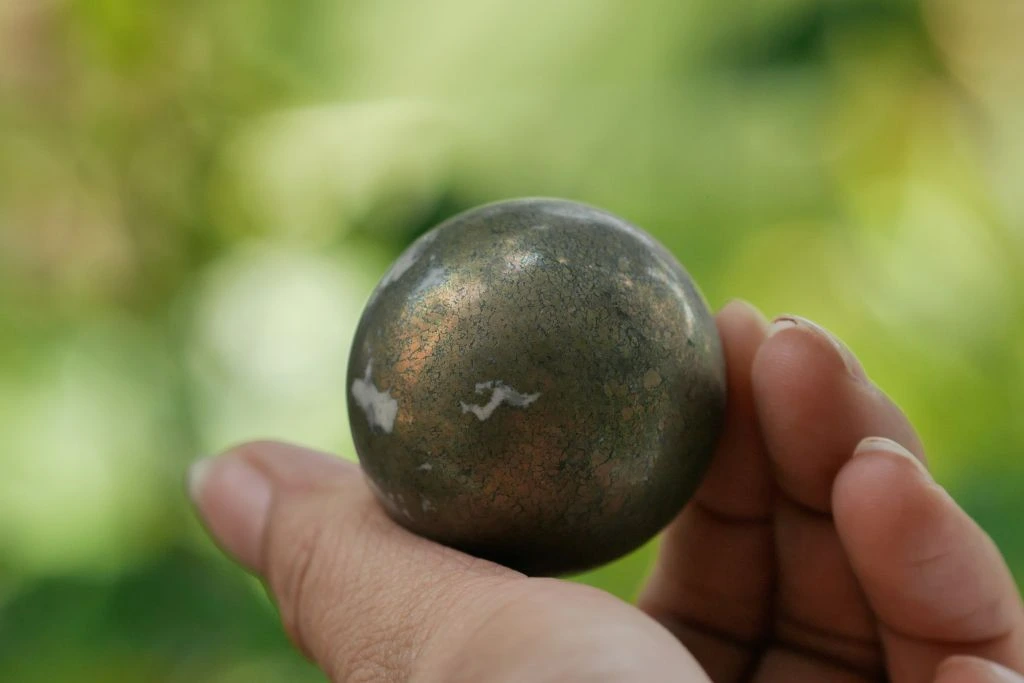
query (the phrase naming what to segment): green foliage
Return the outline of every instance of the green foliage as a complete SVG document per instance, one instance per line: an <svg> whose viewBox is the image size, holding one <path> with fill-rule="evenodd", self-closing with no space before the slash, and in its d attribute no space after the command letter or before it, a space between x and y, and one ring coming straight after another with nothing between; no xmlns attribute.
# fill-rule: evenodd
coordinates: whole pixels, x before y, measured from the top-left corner
<svg viewBox="0 0 1024 683"><path fill-rule="evenodd" d="M0 6L0 530L0 681L319 681L289 648L260 590L217 556L193 522L181 491L181 474L192 459L241 439L269 436L307 443L354 457L344 416L347 348L363 301L391 258L415 236L460 208L517 195L565 196L605 207L649 229L681 258L716 306L733 297L746 297L773 314L789 310L817 318L848 340L875 379L900 402L922 431L938 476L990 532L1023 578L1024 354L1018 341L1024 332L1024 149L1021 26L995 3L788 0L754 6L709 2L371 0L223 3L52 0ZM632 599L653 557L653 546L579 579Z"/></svg>

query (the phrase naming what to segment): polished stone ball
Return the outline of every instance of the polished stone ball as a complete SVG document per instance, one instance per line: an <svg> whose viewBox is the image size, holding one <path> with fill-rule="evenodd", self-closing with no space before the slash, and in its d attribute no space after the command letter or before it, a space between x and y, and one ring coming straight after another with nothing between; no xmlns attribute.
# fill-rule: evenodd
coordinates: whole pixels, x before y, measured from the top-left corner
<svg viewBox="0 0 1024 683"><path fill-rule="evenodd" d="M455 216L418 239L395 262L370 297L356 333L348 368L349 416L358 455L371 484L390 516L419 535L533 575L559 575L598 566L633 550L652 537L680 511L702 480L723 422L726 386L723 356L714 322L692 279L670 253L645 232L602 210L561 199L522 199L486 205Z"/></svg>

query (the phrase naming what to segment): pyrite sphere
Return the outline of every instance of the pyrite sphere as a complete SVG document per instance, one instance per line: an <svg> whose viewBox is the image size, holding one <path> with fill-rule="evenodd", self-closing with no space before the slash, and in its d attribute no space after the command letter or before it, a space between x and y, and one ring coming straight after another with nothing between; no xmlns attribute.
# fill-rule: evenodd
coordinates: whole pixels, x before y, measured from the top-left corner
<svg viewBox="0 0 1024 683"><path fill-rule="evenodd" d="M382 504L396 521L420 535L534 575L556 575L587 569L623 555L648 540L680 511L703 477L723 421L726 373L716 326L696 286L673 256L643 231L604 211L565 200L523 199L486 205L455 216L421 237L394 263L370 297L357 331L348 368L349 416L359 459Z"/></svg>

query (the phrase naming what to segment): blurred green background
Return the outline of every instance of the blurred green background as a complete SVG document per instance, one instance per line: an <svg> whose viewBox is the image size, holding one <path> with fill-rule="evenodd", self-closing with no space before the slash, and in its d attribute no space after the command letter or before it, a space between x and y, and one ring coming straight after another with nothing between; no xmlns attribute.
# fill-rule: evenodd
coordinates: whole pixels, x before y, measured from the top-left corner
<svg viewBox="0 0 1024 683"><path fill-rule="evenodd" d="M0 681L222 682L321 680L289 648L259 587L216 553L190 515L181 478L190 460L244 439L275 436L353 456L344 408L347 349L364 299L394 256L417 235L460 209L513 195L565 196L602 206L650 230L681 258L716 307L733 297L748 298L769 313L794 312L816 318L843 336L921 429L939 478L994 537L1024 578L1024 264L1024 5L1006 0L854 0L753 2L595 0L252 0L242 3L99 0L0 0ZM652 557L650 548L582 579L631 597Z"/></svg>

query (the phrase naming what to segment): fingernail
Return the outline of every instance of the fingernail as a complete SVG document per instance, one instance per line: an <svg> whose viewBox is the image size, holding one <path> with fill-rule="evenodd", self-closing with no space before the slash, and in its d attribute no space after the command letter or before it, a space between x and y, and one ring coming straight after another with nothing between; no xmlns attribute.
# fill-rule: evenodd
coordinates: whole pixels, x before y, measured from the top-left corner
<svg viewBox="0 0 1024 683"><path fill-rule="evenodd" d="M784 330L793 328L798 326L798 322L795 318L787 316L781 316L773 319L769 327L769 336L773 336L778 333Z"/></svg>
<svg viewBox="0 0 1024 683"><path fill-rule="evenodd" d="M208 530L220 546L249 570L258 570L261 553L261 546L272 497L272 487L265 475L240 457L229 455L197 461L190 468L188 474L188 492Z"/></svg>
<svg viewBox="0 0 1024 683"><path fill-rule="evenodd" d="M770 337L784 330L795 328L805 329L824 339L835 349L848 371L859 379L868 380L863 367L848 347L829 331L808 319L792 315L785 315L775 318L769 328L768 335Z"/></svg>
<svg viewBox="0 0 1024 683"><path fill-rule="evenodd" d="M950 672L962 675L967 674L974 674L981 677L974 677L970 680L984 681L986 683L1024 683L1024 676L993 662L978 657L957 655L946 659L939 668L939 673Z"/></svg>
<svg viewBox="0 0 1024 683"><path fill-rule="evenodd" d="M870 452L884 452L908 460L924 474L927 478L932 479L931 475L926 466L910 451L898 443L890 439L881 437L869 437L860 441L854 451L854 457Z"/></svg>

